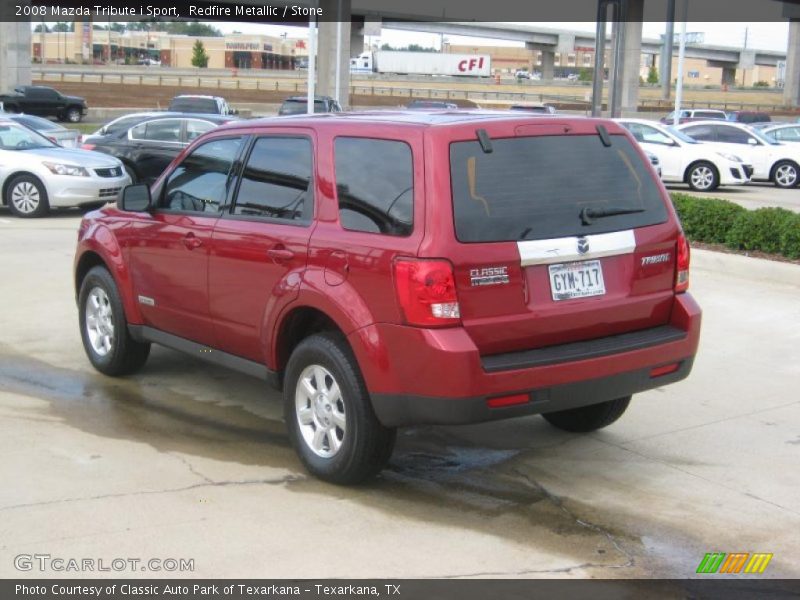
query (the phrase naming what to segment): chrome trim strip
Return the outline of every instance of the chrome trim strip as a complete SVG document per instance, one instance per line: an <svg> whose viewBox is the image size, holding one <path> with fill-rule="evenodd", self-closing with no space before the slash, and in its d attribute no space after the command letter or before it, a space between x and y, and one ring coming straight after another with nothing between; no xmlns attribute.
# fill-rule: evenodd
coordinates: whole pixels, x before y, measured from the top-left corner
<svg viewBox="0 0 800 600"><path fill-rule="evenodd" d="M602 257L629 254L633 253L636 247L635 234L633 230L625 230L616 232L584 236L589 244L589 251L583 254L578 252L578 237L557 238L541 240L517 241L522 267L594 259Z"/></svg>

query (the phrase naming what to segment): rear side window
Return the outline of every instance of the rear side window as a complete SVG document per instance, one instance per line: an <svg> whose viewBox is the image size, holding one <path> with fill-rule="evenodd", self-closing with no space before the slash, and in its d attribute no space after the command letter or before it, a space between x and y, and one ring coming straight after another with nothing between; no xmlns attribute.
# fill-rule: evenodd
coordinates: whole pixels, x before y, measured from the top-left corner
<svg viewBox="0 0 800 600"><path fill-rule="evenodd" d="M130 139L162 142L181 143L181 120L175 119L165 119L161 120L150 121L137 125L130 130Z"/></svg>
<svg viewBox="0 0 800 600"><path fill-rule="evenodd" d="M340 222L344 229L398 236L409 236L413 228L413 210L414 200L412 150L405 142L389 140L338 137L335 142L335 158L336 180Z"/></svg>
<svg viewBox="0 0 800 600"><path fill-rule="evenodd" d="M524 137L492 140L493 153L485 154L477 141L451 143L450 148L451 176L456 235L461 242L491 242L557 238L611 232L666 222L667 212L658 187L649 168L625 136L613 135L611 147L604 146L597 135ZM580 217L585 209L596 212L604 210L637 211L611 216L591 218L587 226Z"/></svg>
<svg viewBox="0 0 800 600"><path fill-rule="evenodd" d="M311 218L312 204L310 199L312 175L312 147L309 138L262 137L255 142L243 172L234 208L234 214L244 216L263 217L296 221L307 221Z"/></svg>

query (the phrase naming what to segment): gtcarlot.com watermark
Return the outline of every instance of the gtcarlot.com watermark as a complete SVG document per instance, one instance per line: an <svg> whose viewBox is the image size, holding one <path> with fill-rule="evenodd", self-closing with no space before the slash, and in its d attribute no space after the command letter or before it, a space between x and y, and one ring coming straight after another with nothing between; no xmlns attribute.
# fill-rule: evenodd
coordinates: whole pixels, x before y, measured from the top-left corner
<svg viewBox="0 0 800 600"><path fill-rule="evenodd" d="M176 558L152 558L146 559L126 557L120 557L108 559L100 558L81 558L53 556L49 554L20 554L14 557L14 567L20 571L61 572L193 572L195 568L194 559Z"/></svg>

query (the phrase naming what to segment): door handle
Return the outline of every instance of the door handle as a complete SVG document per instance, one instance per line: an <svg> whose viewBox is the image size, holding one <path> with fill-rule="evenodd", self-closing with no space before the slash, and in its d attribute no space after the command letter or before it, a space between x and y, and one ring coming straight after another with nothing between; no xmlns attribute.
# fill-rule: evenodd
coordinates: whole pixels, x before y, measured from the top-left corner
<svg viewBox="0 0 800 600"><path fill-rule="evenodd" d="M202 240L196 237L195 234L190 232L183 237L183 243L187 249L192 250L198 248L203 244Z"/></svg>
<svg viewBox="0 0 800 600"><path fill-rule="evenodd" d="M272 248L267 251L267 255L277 263L283 262L291 260L294 256L294 252L288 249L281 245Z"/></svg>

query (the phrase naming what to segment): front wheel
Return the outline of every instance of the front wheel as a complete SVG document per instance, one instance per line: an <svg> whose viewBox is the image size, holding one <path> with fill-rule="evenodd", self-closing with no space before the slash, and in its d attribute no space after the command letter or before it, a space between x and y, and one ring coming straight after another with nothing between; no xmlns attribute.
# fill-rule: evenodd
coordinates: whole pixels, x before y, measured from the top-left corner
<svg viewBox="0 0 800 600"><path fill-rule="evenodd" d="M94 367L102 373L112 376L126 375L137 371L146 363L150 350L150 344L135 341L130 335L121 299L114 279L106 268L97 266L91 269L82 282L79 295L79 318L82 341L87 356Z"/></svg>
<svg viewBox="0 0 800 600"><path fill-rule="evenodd" d="M551 425L563 430L576 433L590 432L608 426L620 418L627 408L632 396L626 396L618 399L568 410L546 413L542 415Z"/></svg>
<svg viewBox="0 0 800 600"><path fill-rule="evenodd" d="M377 420L356 361L345 341L339 336L328 333L314 335L302 341L293 352L287 364L284 386L284 402L285 420L292 443L305 467L316 477L338 484L354 484L362 482L376 475L387 464L393 449L396 431L385 427Z"/></svg>
<svg viewBox="0 0 800 600"><path fill-rule="evenodd" d="M775 167L773 173L773 181L776 186L782 188L791 188L798 184L798 165L791 161L780 161Z"/></svg>
<svg viewBox="0 0 800 600"><path fill-rule="evenodd" d="M6 203L14 215L23 218L44 217L49 211L49 204L46 190L43 184L35 177L28 175L20 175L12 179L7 188L6 195Z"/></svg>
<svg viewBox="0 0 800 600"><path fill-rule="evenodd" d="M711 191L717 188L719 184L719 176L716 169L712 164L705 162L701 162L692 166L688 174L688 182L691 189L698 191Z"/></svg>

